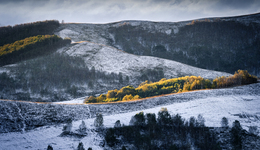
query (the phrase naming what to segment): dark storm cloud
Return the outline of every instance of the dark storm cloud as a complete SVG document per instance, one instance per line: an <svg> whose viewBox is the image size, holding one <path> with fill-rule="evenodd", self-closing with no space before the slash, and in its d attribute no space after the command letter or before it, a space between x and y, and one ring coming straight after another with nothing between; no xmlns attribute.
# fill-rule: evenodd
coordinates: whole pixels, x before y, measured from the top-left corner
<svg viewBox="0 0 260 150"><path fill-rule="evenodd" d="M209 17L213 17L232 16L245 14L256 13L260 11L260 0L0 0L0 24L5 25L12 25L16 24L50 19L65 20L65 22L75 22L98 23L103 23L124 20L140 20L163 21L178 21Z"/></svg>

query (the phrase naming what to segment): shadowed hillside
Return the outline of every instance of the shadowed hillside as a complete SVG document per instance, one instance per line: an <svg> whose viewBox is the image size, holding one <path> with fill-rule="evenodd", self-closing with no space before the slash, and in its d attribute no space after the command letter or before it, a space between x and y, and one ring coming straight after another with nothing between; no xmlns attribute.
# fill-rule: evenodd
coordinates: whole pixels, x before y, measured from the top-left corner
<svg viewBox="0 0 260 150"><path fill-rule="evenodd" d="M137 26L132 25L129 23L116 27L110 27L109 31L114 37L110 44L130 53L141 55L155 56L181 62L190 65L206 69L223 71L231 73L238 69L245 69L254 74L259 76L260 40L259 32L260 26L258 23L251 22L248 24L232 20L216 19L204 19L206 20L194 21L178 28L178 32L171 29L174 26L169 24L167 32L163 33L157 29L158 27L169 23L157 23L151 22L141 23ZM151 26L151 29L150 29L146 26Z"/></svg>

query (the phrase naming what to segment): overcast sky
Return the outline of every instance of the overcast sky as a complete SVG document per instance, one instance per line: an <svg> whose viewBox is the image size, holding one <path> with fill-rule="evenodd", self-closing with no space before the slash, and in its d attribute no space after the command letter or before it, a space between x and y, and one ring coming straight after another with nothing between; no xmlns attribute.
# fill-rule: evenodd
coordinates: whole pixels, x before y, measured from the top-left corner
<svg viewBox="0 0 260 150"><path fill-rule="evenodd" d="M199 18L214 17L232 16L256 13L260 12L260 0L0 0L0 26L12 25L31 22L47 20L56 20L68 22L87 23L106 23L124 20L138 20L161 21L173 22L197 19Z"/></svg>

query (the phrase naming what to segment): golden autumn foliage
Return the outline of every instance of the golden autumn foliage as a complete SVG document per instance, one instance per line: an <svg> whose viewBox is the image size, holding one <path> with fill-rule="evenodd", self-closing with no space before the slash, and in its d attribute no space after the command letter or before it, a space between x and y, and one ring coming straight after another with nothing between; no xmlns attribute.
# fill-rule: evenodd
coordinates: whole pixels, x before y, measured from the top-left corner
<svg viewBox="0 0 260 150"><path fill-rule="evenodd" d="M213 80L213 87L211 88L222 88L234 86L240 85L244 85L252 83L256 83L257 81L257 77L249 74L248 71L244 70L238 70L233 76L225 77L224 76L220 77L217 78Z"/></svg>
<svg viewBox="0 0 260 150"><path fill-rule="evenodd" d="M136 88L132 86L128 86L124 87L119 90L115 89L116 90L111 90L105 95L101 95L95 99L94 100L92 96L85 102L92 102L90 103L99 102L108 102L123 101L132 100L149 97L158 95L183 92L204 89L221 88L240 85L248 84L257 82L257 78L256 77L251 75L245 70L238 70L233 76L225 77L219 77L215 79L212 81L208 79L205 79L199 76L189 76L181 77L177 78L167 79L164 78L157 82L150 82L146 81L142 83Z"/></svg>
<svg viewBox="0 0 260 150"><path fill-rule="evenodd" d="M14 51L18 51L23 49L30 45L35 44L35 43L44 41L54 39L61 39L58 36L54 35L39 35L37 36L29 37L22 40L20 40L10 44L6 44L2 46L0 46L0 56L5 55L9 53L12 53Z"/></svg>
<svg viewBox="0 0 260 150"><path fill-rule="evenodd" d="M132 100L133 98L133 97L130 93L129 95L125 95L122 100L124 101L128 100Z"/></svg>
<svg viewBox="0 0 260 150"><path fill-rule="evenodd" d="M49 54L53 52L59 48L63 46L71 43L71 40L69 39L64 40L56 35L39 35L37 36L29 37L22 40L16 41L15 42L10 44L6 44L2 46L0 46L0 66L2 66L30 59Z"/></svg>

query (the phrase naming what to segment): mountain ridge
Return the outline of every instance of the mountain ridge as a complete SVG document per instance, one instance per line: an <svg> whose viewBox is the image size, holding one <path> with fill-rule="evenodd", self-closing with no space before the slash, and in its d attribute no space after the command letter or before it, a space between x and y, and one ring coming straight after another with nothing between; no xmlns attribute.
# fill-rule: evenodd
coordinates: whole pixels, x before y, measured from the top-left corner
<svg viewBox="0 0 260 150"><path fill-rule="evenodd" d="M259 31L260 27L259 23L259 13L256 14L232 17L225 17L200 19L181 22L161 22L139 21L132 21L128 20L104 24L65 24L60 26L56 33L58 35L62 37L69 37L74 41L80 41L85 40L112 46L130 53L140 55L153 56L173 60L201 68L228 72L232 73L236 70L240 69L247 70L252 74L259 75L259 70L260 62L256 59L260 56ZM238 59L239 63L235 63Z"/></svg>

